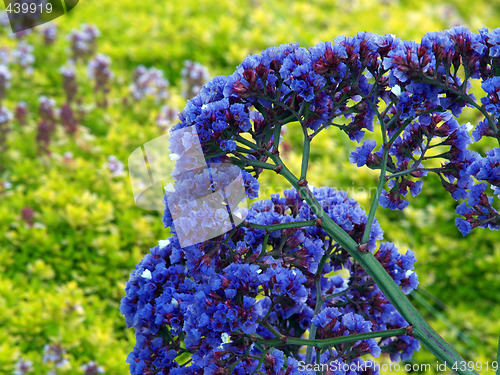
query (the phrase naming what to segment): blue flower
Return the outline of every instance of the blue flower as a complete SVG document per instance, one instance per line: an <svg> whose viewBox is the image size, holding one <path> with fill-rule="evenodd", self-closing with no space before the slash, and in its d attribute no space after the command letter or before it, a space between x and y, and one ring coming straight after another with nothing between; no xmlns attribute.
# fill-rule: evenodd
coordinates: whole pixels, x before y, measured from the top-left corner
<svg viewBox="0 0 500 375"><path fill-rule="evenodd" d="M469 234L472 228L471 224L467 221L461 218L456 218L455 220L457 228L458 228L464 237L468 234Z"/></svg>
<svg viewBox="0 0 500 375"><path fill-rule="evenodd" d="M356 150L351 153L349 157L349 161L352 163L356 163L359 168L367 163L371 153L376 146L376 141L372 140L369 139L364 142L362 146L357 147Z"/></svg>

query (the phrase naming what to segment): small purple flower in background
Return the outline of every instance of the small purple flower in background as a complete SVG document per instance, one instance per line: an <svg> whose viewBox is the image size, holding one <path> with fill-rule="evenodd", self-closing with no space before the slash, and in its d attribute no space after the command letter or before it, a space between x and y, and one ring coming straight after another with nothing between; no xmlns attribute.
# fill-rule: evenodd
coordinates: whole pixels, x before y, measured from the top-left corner
<svg viewBox="0 0 500 375"><path fill-rule="evenodd" d="M38 29L40 34L42 35L44 42L46 46L52 45L55 41L57 36L57 26L53 23L48 23L42 27Z"/></svg>
<svg viewBox="0 0 500 375"><path fill-rule="evenodd" d="M76 134L78 126L78 121L71 107L71 104L74 100L77 94L78 90L78 85L76 79L76 74L75 67L70 64L60 68L60 72L63 78L63 88L65 92L66 98L66 103L63 104L60 111L60 115L62 123L65 129L68 134Z"/></svg>
<svg viewBox="0 0 500 375"><path fill-rule="evenodd" d="M190 99L199 94L203 85L209 81L210 76L207 68L198 62L193 62L188 60L184 62L184 66L181 72L182 78L183 91L182 93L185 99Z"/></svg>
<svg viewBox="0 0 500 375"><path fill-rule="evenodd" d="M157 114L156 122L159 127L163 130L166 131L178 121L178 115L179 111L174 108L165 105L161 109L158 115Z"/></svg>
<svg viewBox="0 0 500 375"><path fill-rule="evenodd" d="M60 115L61 121L67 133L72 135L76 134L76 133L78 129L78 120L77 120L73 111L68 103L64 103L61 107L60 111Z"/></svg>
<svg viewBox="0 0 500 375"><path fill-rule="evenodd" d="M52 128L55 128L57 112L55 99L44 96L40 96L39 101L40 105L39 106L39 113L42 120L46 121L50 124Z"/></svg>
<svg viewBox="0 0 500 375"><path fill-rule="evenodd" d="M4 99L6 96L7 90L10 86L11 75L9 69L6 65L0 65L0 101Z"/></svg>
<svg viewBox="0 0 500 375"><path fill-rule="evenodd" d="M26 223L28 227L32 227L34 223L34 219L35 213L32 208L28 207L24 207L21 211L21 219Z"/></svg>
<svg viewBox="0 0 500 375"><path fill-rule="evenodd" d="M168 92L167 90L169 83L167 79L165 79L162 71L153 67L149 68L149 69L141 65L135 69L133 84L130 86L130 90L135 100L140 100L148 96L154 97L154 98L157 103L165 100L168 96Z"/></svg>
<svg viewBox="0 0 500 375"><path fill-rule="evenodd" d="M76 79L76 73L75 69L73 65L70 64L60 68L60 72L63 78L63 88L65 92L67 102L70 103L74 100L78 90L78 85Z"/></svg>
<svg viewBox="0 0 500 375"><path fill-rule="evenodd" d="M25 375L32 372L33 370L33 362L29 360L25 360L21 357L16 364L15 369L13 373L13 375Z"/></svg>
<svg viewBox="0 0 500 375"><path fill-rule="evenodd" d="M37 126L37 131L36 140L39 146L40 151L46 154L50 154L49 146L51 139L52 129L49 124L45 121L41 121Z"/></svg>
<svg viewBox="0 0 500 375"><path fill-rule="evenodd" d="M53 364L56 368L60 368L65 366L70 362L65 358L66 350L59 344L51 344L53 345L45 344L43 352L43 363L49 363Z"/></svg>
<svg viewBox="0 0 500 375"><path fill-rule="evenodd" d="M14 116L17 122L21 125L25 125L26 123L26 118L28 113L27 110L27 106L25 102L21 101L17 103L17 104L14 111Z"/></svg>
<svg viewBox="0 0 500 375"><path fill-rule="evenodd" d="M82 26L81 24L81 29L86 35L89 42L90 51L92 54L96 52L97 46L97 39L100 35L100 32L96 25L91 25L83 24Z"/></svg>
<svg viewBox="0 0 500 375"><path fill-rule="evenodd" d="M83 370L85 375L93 375L104 374L105 372L103 367L98 365L95 361L90 361L90 362L81 366L81 370Z"/></svg>
<svg viewBox="0 0 500 375"><path fill-rule="evenodd" d="M55 100L44 96L41 96L39 99L40 104L39 108L39 112L41 120L38 124L37 128L37 132L36 139L39 145L40 151L49 154L49 146L52 134L56 127L56 117L57 113Z"/></svg>
<svg viewBox="0 0 500 375"><path fill-rule="evenodd" d="M70 43L70 49L71 55L70 59L74 62L77 62L79 60L86 61L90 57L94 55L97 49L97 38L100 34L98 28L92 25L82 25L80 30L73 29L67 38Z"/></svg>
<svg viewBox="0 0 500 375"><path fill-rule="evenodd" d="M108 157L107 167L108 169L112 174L112 175L116 177L121 176L124 174L124 167L123 163L116 158L116 156L112 155Z"/></svg>
<svg viewBox="0 0 500 375"><path fill-rule="evenodd" d="M110 82L114 75L110 68L111 60L108 56L102 54L98 54L95 58L89 61L88 68L88 77L94 80L94 91L97 93L101 93L102 97L98 102L98 106L107 107L107 101L106 96L110 89Z"/></svg>
<svg viewBox="0 0 500 375"><path fill-rule="evenodd" d="M16 49L12 52L14 62L24 68L26 74L30 76L33 72L33 65L35 61L35 58L33 54L33 46L24 42L19 42Z"/></svg>

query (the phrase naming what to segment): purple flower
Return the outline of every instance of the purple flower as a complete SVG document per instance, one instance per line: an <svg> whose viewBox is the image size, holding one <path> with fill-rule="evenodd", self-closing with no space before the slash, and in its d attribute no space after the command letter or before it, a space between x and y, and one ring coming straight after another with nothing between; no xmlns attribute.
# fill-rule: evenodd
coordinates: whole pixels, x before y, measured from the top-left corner
<svg viewBox="0 0 500 375"><path fill-rule="evenodd" d="M93 375L104 374L105 372L103 367L98 365L95 361L91 361L81 366L81 370L83 370L85 375Z"/></svg>
<svg viewBox="0 0 500 375"><path fill-rule="evenodd" d="M19 42L16 49L13 51L12 55L15 63L19 64L24 70L27 75L33 75L33 65L35 61L35 58L33 54L33 46L28 44L24 42Z"/></svg>
<svg viewBox="0 0 500 375"><path fill-rule="evenodd" d="M110 172L111 172L113 176L118 177L123 175L124 173L124 167L123 163L119 160L118 160L116 156L112 155L108 157L107 167Z"/></svg>
<svg viewBox="0 0 500 375"><path fill-rule="evenodd" d="M78 128L78 121L73 111L68 103L66 103L61 106L60 113L60 115L61 121L67 133L73 135L77 132Z"/></svg>
<svg viewBox="0 0 500 375"><path fill-rule="evenodd" d="M496 76L495 77L487 79L480 85L488 95L485 97L481 98L481 101L487 111L496 117L500 117L500 100L499 96L500 86L500 77Z"/></svg>
<svg viewBox="0 0 500 375"><path fill-rule="evenodd" d="M60 68L60 72L63 78L63 88L65 92L67 102L70 103L74 100L78 90L78 85L76 79L76 72L74 66L68 65Z"/></svg>
<svg viewBox="0 0 500 375"><path fill-rule="evenodd" d="M232 364L229 353L236 353L240 360L242 374L255 369L259 361L243 356L248 349L253 356L258 356L258 349L246 346L244 337L256 334L269 339L274 337L270 330L260 322L266 315L270 325L283 335L300 337L313 323L319 327L318 337L333 337L391 327L400 327L407 324L403 321L395 321L394 316L398 314L361 268L342 250L333 253L321 272L320 292L324 296L345 290L349 282L360 284L359 288L351 287L343 296L327 300L320 314L314 315L316 292L314 276L321 258L329 247L326 233L319 227L308 227L278 230L270 233L265 241L265 230L243 225L231 232L192 246L181 247L176 233L152 249L131 274L121 306L127 325L136 327L136 345L128 360L132 374L141 374L150 370L174 373L180 368L175 360L181 352L174 342L163 340L164 329L168 329L171 337L184 337L184 345L193 353L189 371L197 371L207 366L214 371ZM283 196L273 195L270 200L256 202L248 211L247 222L265 225L315 219L314 215L294 190L287 190ZM345 228L356 241L360 241L365 229L366 214L354 200L348 198L346 193L327 188L311 190L329 216ZM411 251L401 255L392 244L383 244L375 255L406 292L416 287L416 276L412 270L415 259ZM267 355L262 366L280 375L302 357L286 356L277 351ZM377 357L381 351L375 340L361 340L349 346L349 355L354 360L367 352ZM375 220L370 241L370 250L374 250L377 239L382 239L382 231ZM351 277L327 276L333 269L347 269ZM370 323L363 317L374 305L377 312ZM398 347L394 353L410 349L407 345ZM356 305L348 303L345 297L357 301ZM330 305L340 303L342 307Z"/></svg>
<svg viewBox="0 0 500 375"><path fill-rule="evenodd" d="M21 102L18 102L15 108L14 116L17 122L21 125L25 125L26 123L26 119L28 112L26 103L23 101L19 101Z"/></svg>
<svg viewBox="0 0 500 375"><path fill-rule="evenodd" d="M52 45L55 41L57 36L57 26L53 23L49 23L38 29L43 38L44 42L46 46Z"/></svg>
<svg viewBox="0 0 500 375"><path fill-rule="evenodd" d="M70 43L71 58L72 62L76 63L80 60L85 61L90 57L95 54L97 47L97 38L100 34L100 33L96 26L90 25L82 25L80 30L72 30L67 39Z"/></svg>
<svg viewBox="0 0 500 375"><path fill-rule="evenodd" d="M401 192L397 189L391 189L391 192L383 191L380 197L379 203L382 207L391 209L392 210L402 210L406 208L409 204L409 202L403 199Z"/></svg>
<svg viewBox="0 0 500 375"><path fill-rule="evenodd" d="M33 362L29 360L24 360L23 358L19 358L18 362L16 364L15 371L14 369L13 375L25 375L33 372Z"/></svg>
<svg viewBox="0 0 500 375"><path fill-rule="evenodd" d="M110 90L110 84L112 79L114 75L110 68L111 60L107 55L99 54L88 63L88 77L94 80L94 91L102 96L98 103L101 106L107 106L107 101L106 96Z"/></svg>
<svg viewBox="0 0 500 375"><path fill-rule="evenodd" d="M66 366L70 362L65 358L66 350L59 344L45 344L43 351L43 363L50 363L57 368L61 368Z"/></svg>
<svg viewBox="0 0 500 375"><path fill-rule="evenodd" d="M195 96L199 94L203 85L209 80L210 76L207 68L198 62L193 62L188 60L184 62L184 66L181 72L182 79L183 95L185 99L190 99Z"/></svg>
<svg viewBox="0 0 500 375"><path fill-rule="evenodd" d="M146 97L153 97L157 103L163 102L168 96L168 90L169 82L165 79L162 71L153 67L148 69L142 65L136 68L133 82L129 88L135 101L139 101Z"/></svg>

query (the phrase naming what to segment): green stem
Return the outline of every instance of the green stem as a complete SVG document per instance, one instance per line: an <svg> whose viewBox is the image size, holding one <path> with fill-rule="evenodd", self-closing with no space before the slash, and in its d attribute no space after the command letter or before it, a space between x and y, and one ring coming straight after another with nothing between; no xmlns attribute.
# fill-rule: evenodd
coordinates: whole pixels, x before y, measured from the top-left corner
<svg viewBox="0 0 500 375"><path fill-rule="evenodd" d="M249 222L245 223L246 226L250 228L263 229L267 231L268 232L272 232L278 230L295 228L299 228L316 225L316 221L314 220L310 220L306 221L300 221L284 223L279 224L265 225L251 223Z"/></svg>
<svg viewBox="0 0 500 375"><path fill-rule="evenodd" d="M365 333L355 334L326 339L307 339L290 337L282 335L274 339L257 339L257 342L268 346L293 345L305 346L319 348L319 349L331 347L335 345L369 339L376 338L383 338L395 336L399 336L407 334L407 327L382 331L377 331Z"/></svg>
<svg viewBox="0 0 500 375"><path fill-rule="evenodd" d="M324 266L326 262L330 256L330 251L327 251L323 256L318 266L318 269L315 275L316 279L315 283L316 291L316 303L313 315L313 317L317 315L321 310L324 300L321 293L321 277ZM309 339L315 339L317 330L317 327L312 323L309 333ZM312 348L311 346L307 348L306 355L306 363L309 364L312 358Z"/></svg>
<svg viewBox="0 0 500 375"><path fill-rule="evenodd" d="M405 170L393 173L387 176L387 179L390 179L399 177L404 176L412 172L417 170L416 163L412 166L412 167Z"/></svg>
<svg viewBox="0 0 500 375"><path fill-rule="evenodd" d="M249 345L244 355L239 357L230 367L229 365L229 374L233 374L232 373L234 369L243 359L244 358L249 354L250 350L251 347Z"/></svg>
<svg viewBox="0 0 500 375"><path fill-rule="evenodd" d="M362 243L368 243L370 238L371 228L375 217L375 213L377 209L379 202L380 197L382 193L383 188L387 180L386 179L387 164L389 149L385 148L383 153L382 164L379 180L375 196L372 201L367 221L365 228L365 231L362 238Z"/></svg>
<svg viewBox="0 0 500 375"><path fill-rule="evenodd" d="M277 330L267 321L261 321L260 323L265 327L276 337L282 339L280 338L286 337L283 335Z"/></svg>
<svg viewBox="0 0 500 375"><path fill-rule="evenodd" d="M256 368L252 373L251 375L256 374L258 370L259 370L263 363L268 352L269 352L270 348L269 348L263 352L260 358Z"/></svg>
<svg viewBox="0 0 500 375"><path fill-rule="evenodd" d="M271 164L255 160L252 160L244 157L243 155L239 154L238 157L242 160L248 165L258 168L273 170L275 166ZM236 152L235 155L237 154Z"/></svg>
<svg viewBox="0 0 500 375"><path fill-rule="evenodd" d="M311 140L308 136L307 131L304 126L304 144L302 161L301 166L301 171L300 178L304 180L306 180L306 178L308 166L310 151L310 146Z"/></svg>
<svg viewBox="0 0 500 375"><path fill-rule="evenodd" d="M266 232L266 234L265 234L262 247L261 252L255 261L256 265L260 259L266 254L268 241L270 232ZM272 307L271 305L271 307L270 310ZM267 315L266 316L267 318Z"/></svg>
<svg viewBox="0 0 500 375"><path fill-rule="evenodd" d="M379 202L380 197L382 193L383 188L387 180L386 179L387 164L390 145L388 142L387 135L386 126L383 117L379 112L377 107L369 97L364 96L362 92L359 89L358 91L369 104L372 109L376 114L378 119L381 126L382 135L383 141L383 155L381 169L379 178L379 182L377 188L375 196L372 202L366 224L364 233L362 239L362 244L368 243L370 236L371 230L375 215Z"/></svg>
<svg viewBox="0 0 500 375"><path fill-rule="evenodd" d="M346 289L340 292L325 296L325 300L329 300L344 295L350 291L357 288L373 285L374 284L371 280L367 282L357 284L353 284Z"/></svg>
<svg viewBox="0 0 500 375"><path fill-rule="evenodd" d="M451 346L432 329L419 312L411 303L384 268L372 253L358 251L358 244L337 224L326 214L317 200L312 194L308 188L301 188L298 184L298 180L283 163L278 155L273 155L273 161L278 165L282 166L281 174L292 184L306 202L317 217L321 220L323 229L359 263L372 278L387 298L409 324L413 325L413 336L419 340L441 361L446 361L451 367L453 363L463 361L463 358L457 353L455 349ZM471 375L477 373L468 369L464 370L452 370L459 375Z"/></svg>
<svg viewBox="0 0 500 375"><path fill-rule="evenodd" d="M316 279L316 291L317 295L315 308L314 310L313 317L317 315L321 310L321 307L323 302L321 298L320 279ZM312 324L311 323L311 327L309 331L309 339L313 341L316 337L317 329L316 325ZM307 347L305 363L307 364L311 363L312 355L312 346Z"/></svg>
<svg viewBox="0 0 500 375"><path fill-rule="evenodd" d="M316 351L316 363L318 366L318 370L316 370L316 375L321 375L322 371L321 370L320 364L321 366L321 360L320 353L321 355L321 350L317 348Z"/></svg>

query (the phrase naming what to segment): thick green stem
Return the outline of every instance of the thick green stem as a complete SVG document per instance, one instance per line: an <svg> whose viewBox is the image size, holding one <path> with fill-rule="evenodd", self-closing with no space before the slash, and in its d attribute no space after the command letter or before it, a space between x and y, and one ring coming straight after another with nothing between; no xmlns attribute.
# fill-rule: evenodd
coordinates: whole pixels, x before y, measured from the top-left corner
<svg viewBox="0 0 500 375"><path fill-rule="evenodd" d="M273 155L273 161L282 168L280 172L297 190L301 196L306 202L317 217L321 222L323 229L359 263L372 278L387 298L399 312L403 317L413 328L413 336L422 342L439 360L444 361L451 366L457 362L464 361L457 351L434 331L425 320L420 313L411 303L384 268L372 253L359 251L357 243L338 225L326 214L317 200L307 187L300 187L297 179L283 163L278 155ZM463 370L453 370L456 374L465 375L477 374L476 372L468 369Z"/></svg>

